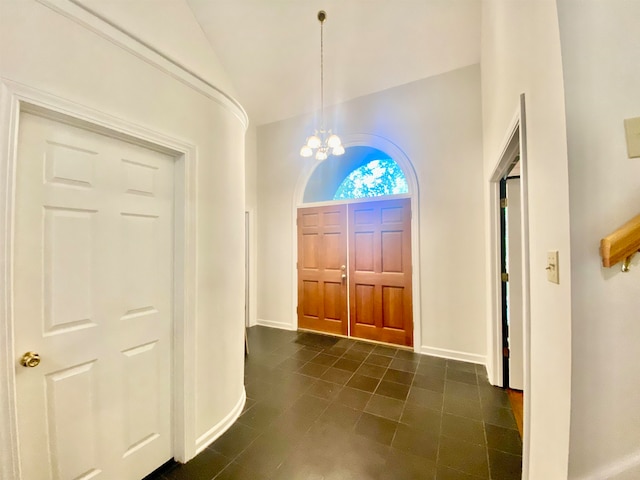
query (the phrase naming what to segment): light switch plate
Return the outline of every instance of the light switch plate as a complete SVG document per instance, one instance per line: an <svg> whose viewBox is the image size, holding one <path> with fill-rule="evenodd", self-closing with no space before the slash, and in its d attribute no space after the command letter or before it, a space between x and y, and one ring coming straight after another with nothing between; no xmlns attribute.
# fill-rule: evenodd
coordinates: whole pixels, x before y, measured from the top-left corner
<svg viewBox="0 0 640 480"><path fill-rule="evenodd" d="M628 156L630 158L636 158L640 157L640 117L624 119L626 137Z"/></svg>
<svg viewBox="0 0 640 480"><path fill-rule="evenodd" d="M549 251L547 254L547 264L546 268L547 274L547 279L549 282L559 284L559 270L558 251Z"/></svg>

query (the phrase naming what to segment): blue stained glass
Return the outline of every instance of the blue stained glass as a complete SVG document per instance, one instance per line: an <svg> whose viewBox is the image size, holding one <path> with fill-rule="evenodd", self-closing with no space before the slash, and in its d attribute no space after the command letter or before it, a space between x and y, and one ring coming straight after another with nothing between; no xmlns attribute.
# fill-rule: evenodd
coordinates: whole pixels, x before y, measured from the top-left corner
<svg viewBox="0 0 640 480"><path fill-rule="evenodd" d="M374 160L354 170L346 177L338 188L334 196L334 200L373 197L377 196L403 194L408 193L408 186L405 175L397 163L391 159Z"/></svg>

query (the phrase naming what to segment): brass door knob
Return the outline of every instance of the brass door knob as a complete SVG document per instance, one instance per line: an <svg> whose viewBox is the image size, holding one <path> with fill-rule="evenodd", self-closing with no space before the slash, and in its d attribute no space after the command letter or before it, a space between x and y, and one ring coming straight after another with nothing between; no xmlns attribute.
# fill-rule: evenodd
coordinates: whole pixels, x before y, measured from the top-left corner
<svg viewBox="0 0 640 480"><path fill-rule="evenodd" d="M41 360L39 354L34 352L27 352L21 357L20 364L25 367L32 368L37 367L40 363Z"/></svg>

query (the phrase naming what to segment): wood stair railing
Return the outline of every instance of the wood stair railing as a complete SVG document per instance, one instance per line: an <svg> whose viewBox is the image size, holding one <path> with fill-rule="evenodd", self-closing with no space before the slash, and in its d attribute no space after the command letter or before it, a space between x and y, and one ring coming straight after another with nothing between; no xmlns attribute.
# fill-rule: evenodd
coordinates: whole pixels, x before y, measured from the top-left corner
<svg viewBox="0 0 640 480"><path fill-rule="evenodd" d="M622 261L622 271L625 272L629 271L629 266L632 258L640 249L640 215L638 215L601 240L600 249L600 254L602 258L602 263L604 267L610 267Z"/></svg>

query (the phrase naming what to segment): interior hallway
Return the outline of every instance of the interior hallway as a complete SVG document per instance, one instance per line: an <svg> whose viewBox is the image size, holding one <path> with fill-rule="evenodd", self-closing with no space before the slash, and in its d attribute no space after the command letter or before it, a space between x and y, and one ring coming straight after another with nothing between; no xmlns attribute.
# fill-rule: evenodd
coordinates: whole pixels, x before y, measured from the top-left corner
<svg viewBox="0 0 640 480"><path fill-rule="evenodd" d="M245 378L247 401L243 414L225 434L186 465L168 464L145 480L268 480L368 480L403 480L408 479L465 480L481 479L514 480L521 478L522 446L508 397L504 390L489 385L484 366L416 354L406 350L309 333L287 331L258 326L248 329L250 353L246 360Z"/></svg>

